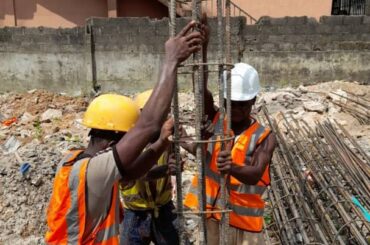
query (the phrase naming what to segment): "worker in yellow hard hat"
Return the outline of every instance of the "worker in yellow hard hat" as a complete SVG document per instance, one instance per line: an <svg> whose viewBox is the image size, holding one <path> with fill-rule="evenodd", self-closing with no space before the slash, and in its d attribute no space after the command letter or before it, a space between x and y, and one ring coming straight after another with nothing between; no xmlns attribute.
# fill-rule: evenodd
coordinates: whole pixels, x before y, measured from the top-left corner
<svg viewBox="0 0 370 245"><path fill-rule="evenodd" d="M148 244L153 241L156 244L179 244L178 231L175 225L177 216L174 212L174 205L172 201L172 195L171 174L174 175L176 169L175 161L169 149L167 149L158 160L156 165L142 178L126 186L121 186L121 194L123 202L124 212L124 217L121 226L121 244ZM148 90L137 95L134 100L140 110L143 109L153 90Z"/></svg>
<svg viewBox="0 0 370 245"><path fill-rule="evenodd" d="M165 55L160 78L140 116L136 104L130 99L126 97L112 94L102 95L93 100L87 109L83 121L84 126L91 128L89 144L86 149L69 152L60 163L57 169L53 189L47 214L48 229L45 238L47 244L119 244L119 233L120 211L118 187L120 180L129 181L137 179L146 173L157 161L169 144L168 137L172 134L173 123L171 119L164 122L169 109L175 85L177 67L194 52L200 49L201 43L204 41L202 27L200 32L190 32L197 24L192 21L181 30L177 36L168 40L165 45ZM143 150L159 131L161 135L143 153Z"/></svg>
<svg viewBox="0 0 370 245"><path fill-rule="evenodd" d="M144 107L151 95L153 91L152 89L148 90L147 90L135 96L134 99L135 104L137 105L140 110L141 111Z"/></svg>

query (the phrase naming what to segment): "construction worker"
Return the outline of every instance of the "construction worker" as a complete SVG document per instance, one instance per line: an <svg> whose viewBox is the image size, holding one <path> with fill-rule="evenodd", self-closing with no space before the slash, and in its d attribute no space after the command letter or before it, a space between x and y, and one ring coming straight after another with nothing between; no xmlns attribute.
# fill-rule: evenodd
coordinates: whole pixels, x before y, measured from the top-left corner
<svg viewBox="0 0 370 245"><path fill-rule="evenodd" d="M180 31L177 36L168 40L165 45L165 56L160 78L138 120L138 110L133 101L125 97L116 95L103 95L93 100L87 109L83 121L85 126L91 128L89 145L84 151L72 151L63 159L58 168L54 182L53 191L47 213L47 220L48 228L45 239L47 244L119 244L119 219L120 215L118 190L119 180L130 181L138 178L147 172L157 161L169 144L167 138L172 132L173 121L169 120L164 124L169 108L175 85L177 67L194 52L200 49L204 34L199 32L188 32L197 24L192 21ZM144 147L161 130L160 138L143 152Z"/></svg>
<svg viewBox="0 0 370 245"><path fill-rule="evenodd" d="M220 210L220 183L221 173L230 176L230 183L228 187L229 197L229 207L232 211L230 215L230 225L228 237L229 244L239 245L252 244L264 244L264 239L262 234L264 206L262 195L266 187L270 184L269 165L276 143L275 135L268 129L259 124L250 114L260 88L258 74L252 66L244 63L237 63L231 72L231 103L232 107L231 116L232 135L235 139L231 147L221 150L221 143L211 143L207 145L206 160L206 190L207 210ZM219 244L219 223L221 216L219 212L207 216L207 238L208 244ZM219 131L221 127L225 127L225 121L221 123L219 111L214 107L212 94L207 90L205 98L206 112L209 117L214 118L215 132ZM198 208L198 203L196 192L197 184L196 176L185 199L185 206L192 208Z"/></svg>
<svg viewBox="0 0 370 245"><path fill-rule="evenodd" d="M150 171L142 178L133 182L131 185L122 186L121 192L124 210L124 216L121 228L121 244L128 244L133 245L148 244L153 241L156 244L179 244L178 233L177 228L175 224L177 216L173 211L174 207L172 200L172 195L171 174L174 176L176 167L175 162L169 150L167 150L162 155ZM140 109L144 107L153 90L148 90L136 96L135 102Z"/></svg>
<svg viewBox="0 0 370 245"><path fill-rule="evenodd" d="M265 244L262 233L263 225L264 202L262 198L263 192L270 183L269 166L276 143L275 136L271 131L260 124L250 115L252 108L256 101L256 97L260 89L258 72L251 66L244 63L237 63L231 71L231 130L230 135L235 137L234 142L223 150L220 143L209 143L206 148L206 204L207 210L220 210L220 179L222 173L230 177L230 183L228 187L229 196L228 203L231 210L228 237L228 244L235 245L244 244ZM205 86L205 113L209 118L213 118L216 134L223 126L225 129L226 119L223 123L220 119L220 113L213 103L213 96L207 88L207 80ZM215 245L219 243L219 224L221 213L207 214L207 244ZM199 179L195 176L184 203L188 208L198 209L198 203L196 191ZM206 62L207 40L204 45L204 62ZM212 139L218 139L214 135Z"/></svg>

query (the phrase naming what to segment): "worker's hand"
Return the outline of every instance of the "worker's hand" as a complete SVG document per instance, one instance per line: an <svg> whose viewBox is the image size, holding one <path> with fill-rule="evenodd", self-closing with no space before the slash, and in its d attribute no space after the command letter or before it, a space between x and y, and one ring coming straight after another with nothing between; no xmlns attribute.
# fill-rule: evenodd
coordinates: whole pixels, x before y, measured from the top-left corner
<svg viewBox="0 0 370 245"><path fill-rule="evenodd" d="M191 136L188 136L188 135L185 129L181 126L180 126L179 130L180 134L180 138L182 141L180 142L180 146L188 152L194 155L195 155L195 144L191 142Z"/></svg>
<svg viewBox="0 0 370 245"><path fill-rule="evenodd" d="M169 137L173 134L174 126L174 121L172 117L168 119L167 119L163 125L161 129L161 131L159 139L162 143L169 143Z"/></svg>
<svg viewBox="0 0 370 245"><path fill-rule="evenodd" d="M203 47L207 47L209 42L210 32L210 28L208 24L207 14L205 13L203 13L201 21L201 30L203 37L204 35L204 40Z"/></svg>
<svg viewBox="0 0 370 245"><path fill-rule="evenodd" d="M168 164L168 174L171 175L176 175L176 174L178 167L176 163L176 157L174 153L173 153L169 155ZM184 167L184 163L186 162L181 159L181 171L183 171Z"/></svg>
<svg viewBox="0 0 370 245"><path fill-rule="evenodd" d="M190 30L196 26L196 21L192 21L186 25L178 34L178 35L168 40L165 45L166 57L166 61L171 62L175 62L178 64L185 60L193 53L200 50L201 46L204 41L204 37L202 33L204 31L198 32L199 31L190 32Z"/></svg>
<svg viewBox="0 0 370 245"><path fill-rule="evenodd" d="M214 129L215 131L214 125L211 120L206 120L209 118L206 116L203 121L201 126L202 138L203 140L207 140L214 135Z"/></svg>
<svg viewBox="0 0 370 245"><path fill-rule="evenodd" d="M229 150L224 150L219 153L217 160L217 166L219 171L223 174L229 174L231 170L232 166L232 162L231 151Z"/></svg>

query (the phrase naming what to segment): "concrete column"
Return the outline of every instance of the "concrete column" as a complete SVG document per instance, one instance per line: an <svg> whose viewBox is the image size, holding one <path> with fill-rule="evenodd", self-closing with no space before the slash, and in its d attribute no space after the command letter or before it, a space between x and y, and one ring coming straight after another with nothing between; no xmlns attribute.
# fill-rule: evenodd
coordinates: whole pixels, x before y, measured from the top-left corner
<svg viewBox="0 0 370 245"><path fill-rule="evenodd" d="M107 0L108 12L108 17L113 17L111 18L117 17L117 0Z"/></svg>

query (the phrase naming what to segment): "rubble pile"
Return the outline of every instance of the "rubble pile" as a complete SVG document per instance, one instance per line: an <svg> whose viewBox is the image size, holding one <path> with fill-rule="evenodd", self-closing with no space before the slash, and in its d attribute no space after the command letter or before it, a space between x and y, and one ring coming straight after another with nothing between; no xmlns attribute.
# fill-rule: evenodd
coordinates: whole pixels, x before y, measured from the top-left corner
<svg viewBox="0 0 370 245"><path fill-rule="evenodd" d="M81 124L82 117L89 100L85 98L76 98L44 91L34 90L23 94L9 93L0 95L0 231L0 244L41 244L43 235L45 231L45 214L52 187L52 182L56 167L63 153L69 149L83 147L87 142L87 130ZM261 117L263 105L265 105L284 135L288 132L284 125L283 114L302 121L313 127L316 121L333 120L346 129L367 154L370 155L370 132L369 117L368 110L352 101L356 97L361 104L370 101L370 86L340 81L335 81L306 87L290 88L262 92L258 98L254 111L257 117ZM180 120L190 135L194 135L193 121L194 102L192 94L183 92L180 96L181 116ZM183 174L183 189L185 194L196 171L194 157L182 150L181 153L186 162ZM186 224L187 230L196 236L197 224L197 217L188 217ZM192 242L197 243L194 235ZM348 107L356 109L350 111Z"/></svg>
<svg viewBox="0 0 370 245"><path fill-rule="evenodd" d="M87 132L80 124L83 112L88 104L84 98L73 98L42 91L30 91L24 94L6 94L0 95L0 115L2 123L12 121L12 123L3 123L0 127L0 222L0 244L6 243L19 244L42 244L42 235L45 231L45 212L52 189L52 182L58 162L64 152L71 148L81 148L85 143Z"/></svg>

